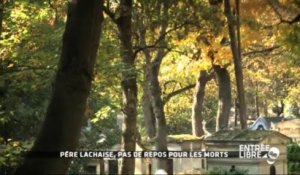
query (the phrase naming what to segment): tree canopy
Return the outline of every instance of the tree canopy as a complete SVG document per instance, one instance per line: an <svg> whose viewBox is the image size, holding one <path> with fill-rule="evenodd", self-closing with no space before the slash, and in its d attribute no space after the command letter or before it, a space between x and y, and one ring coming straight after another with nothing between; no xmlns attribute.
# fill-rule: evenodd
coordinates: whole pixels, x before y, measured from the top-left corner
<svg viewBox="0 0 300 175"><path fill-rule="evenodd" d="M300 3L296 0L242 0L239 5L233 0L224 1L214 0L168 0L164 1L146 0L104 0L99 3L95 22L103 16L101 38L97 38L98 34L88 28L79 29L71 37L78 37L86 43L91 44L85 37L91 37L95 45L95 62L87 74L91 81L91 88L84 89L87 100L82 105L83 115L78 144L76 149L89 150L107 150L120 142L125 150L135 149L133 145L125 146L137 142L156 141L158 150L165 149L166 135L177 134L193 134L193 116L200 117L199 121L205 120L208 127L220 129L224 127L233 127L230 123L238 111L233 112L240 104L239 91L236 79L243 72L242 78L245 101L245 120L262 116L283 116L287 118L300 117ZM67 29L71 11L68 11L71 1L54 0L0 0L0 174L13 174L24 159L24 152L30 150L38 137L50 107L58 86L57 77L64 67L62 60L65 48L63 36ZM69 64L71 72L77 66L87 66L85 62L87 50L74 46L73 53L83 57L83 62ZM70 172L84 172L82 160L75 160L71 162ZM235 69L234 54L240 58L240 73ZM201 123L196 122L200 135L204 134ZM233 47L233 35L237 46L235 54ZM230 14L226 14L225 1L227 3ZM83 90L74 91L74 97ZM87 31L94 36L83 35ZM236 31L230 32L229 25ZM125 168L124 173L133 171ZM92 22L83 24L96 25ZM80 80L75 77L74 83ZM69 29L75 29L72 24ZM134 136L131 140L126 137ZM66 95L65 99L72 99ZM199 115L194 115L196 111Z"/></svg>

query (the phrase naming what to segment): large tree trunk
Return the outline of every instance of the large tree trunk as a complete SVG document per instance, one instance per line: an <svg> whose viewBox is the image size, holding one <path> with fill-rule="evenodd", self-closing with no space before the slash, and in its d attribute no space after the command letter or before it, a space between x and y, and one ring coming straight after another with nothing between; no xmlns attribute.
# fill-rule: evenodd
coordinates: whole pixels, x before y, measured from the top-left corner
<svg viewBox="0 0 300 175"><path fill-rule="evenodd" d="M156 138L155 143L156 151L167 151L167 127L166 123L164 110L163 103L161 96L161 88L159 84L158 75L161 62L159 63L154 61L151 65L151 69L150 84L149 84L151 95L151 101L153 109L154 114L156 119ZM168 169L167 159L158 159L157 168L159 169L163 169L167 171ZM160 55L159 52L158 55Z"/></svg>
<svg viewBox="0 0 300 175"><path fill-rule="evenodd" d="M68 10L68 17L63 39L63 46L59 66L54 85L53 95L48 108L45 120L40 133L31 151L44 153L68 150L69 151L75 151L78 144L81 128L83 122L87 99L91 86L94 65L100 37L101 28L101 24L103 20L102 9L102 0L91 1L81 0L74 0L69 3ZM62 158L37 157L33 158L27 157L22 165L18 169L16 174L66 174L72 159Z"/></svg>
<svg viewBox="0 0 300 175"><path fill-rule="evenodd" d="M208 74L205 70L201 70L195 88L194 98L193 102L192 113L192 131L194 136L198 136L199 137L203 135L204 133L202 125L202 119L203 121L202 114L203 104L205 93L205 87L207 83L212 77L213 76L208 75Z"/></svg>
<svg viewBox="0 0 300 175"><path fill-rule="evenodd" d="M151 97L151 102L153 110L154 115L156 120L156 130L155 145L156 151L168 151L167 142L167 127L164 110L164 105L161 94L161 89L158 78L161 64L163 59L167 53L163 48L166 47L165 38L164 38L167 29L168 23L162 20L160 25L159 38L163 38L158 40L158 47L163 47L157 50L155 57L152 61L146 58L146 66L151 66L147 68L149 68L150 72L150 78L149 85ZM163 169L167 172L169 170L168 163L168 158L161 158L157 160L157 169ZM162 9L162 17L166 19L168 18L168 10L170 6L169 1L162 1L159 5ZM170 172L167 173L170 174Z"/></svg>
<svg viewBox="0 0 300 175"><path fill-rule="evenodd" d="M157 10L163 9L161 15L164 20L161 21L159 35L157 42L157 46L155 56L151 62L151 56L152 58L151 52L148 48L144 49L143 52L145 56L146 64L146 68L149 74L149 79L145 85L149 89L150 95L150 100L155 118L155 126L156 131L154 141L155 139L155 147L156 151L167 151L167 127L165 117L164 108L164 104L161 95L161 89L158 78L160 67L162 60L167 53L164 48L166 47L165 37L168 24L165 19L169 18L168 17L168 10L171 3L168 1L164 1L157 3ZM168 171L168 159L164 158L160 158L162 159L157 159L157 169L163 169ZM142 29L142 31L140 27L140 33L141 46L146 46L146 41L145 37L146 29Z"/></svg>
<svg viewBox="0 0 300 175"><path fill-rule="evenodd" d="M150 89L148 85L149 85L150 79L150 70L146 67L150 67L149 66L145 66L144 72L144 76L143 93L142 102L144 118L145 127L146 127L147 134L150 139L155 137L156 132L155 123L156 122L152 106L150 99L151 97Z"/></svg>
<svg viewBox="0 0 300 175"><path fill-rule="evenodd" d="M227 18L228 24L228 32L229 30L231 48L233 56L235 73L236 79L237 89L239 108L239 114L241 126L242 129L246 129L247 127L246 108L245 97L243 81L243 75L241 58L239 52L239 48L235 32L234 21L233 16L231 11L230 2L229 0L224 0L224 4L225 14Z"/></svg>
<svg viewBox="0 0 300 175"><path fill-rule="evenodd" d="M0 39L1 41L1 36L3 28L3 24L4 14L4 0L0 0Z"/></svg>
<svg viewBox="0 0 300 175"><path fill-rule="evenodd" d="M218 100L218 110L216 122L216 131L229 128L228 127L230 110L231 106L231 93L230 76L226 68L222 67L218 65L214 65L213 67L215 71L219 87Z"/></svg>
<svg viewBox="0 0 300 175"><path fill-rule="evenodd" d="M145 59L147 63L144 67L144 77L143 88L142 105L143 109L144 123L147 133L147 134L150 139L155 137L156 133L156 129L155 124L156 122L151 101L151 95L150 86L151 69L151 65L150 67L151 61L151 57L149 49L144 49L143 52ZM146 47L146 29L141 25L138 30L139 34L140 46L142 47Z"/></svg>
<svg viewBox="0 0 300 175"><path fill-rule="evenodd" d="M161 89L158 78L161 63L163 59L167 52L162 49L157 49L155 58L151 62L151 55L149 49L144 49L143 52L145 56L145 60L146 62L144 72L144 81L143 108L145 124L147 128L148 137L153 138L154 135L155 147L156 151L167 151L167 128L164 111L164 104L161 95ZM157 159L157 168L160 169L168 170L168 159ZM141 46L146 47L145 36L145 30L140 30L139 33L140 34ZM165 35L166 30L167 26L167 23L163 23L160 32L160 38ZM167 13L167 8L165 8L163 13ZM162 40L160 40L160 45L165 42Z"/></svg>
<svg viewBox="0 0 300 175"><path fill-rule="evenodd" d="M124 120L122 131L122 146L124 151L135 151L136 143L136 136L137 98L136 68L134 64L135 58L132 47L132 30L131 26L132 22L132 0L121 0L120 5L120 16L116 21L118 28L119 32L119 36L121 43L121 55L123 67L122 70L122 83L121 83L123 99L123 105L122 109ZM123 158L120 170L120 174L134 174L135 164L135 159Z"/></svg>

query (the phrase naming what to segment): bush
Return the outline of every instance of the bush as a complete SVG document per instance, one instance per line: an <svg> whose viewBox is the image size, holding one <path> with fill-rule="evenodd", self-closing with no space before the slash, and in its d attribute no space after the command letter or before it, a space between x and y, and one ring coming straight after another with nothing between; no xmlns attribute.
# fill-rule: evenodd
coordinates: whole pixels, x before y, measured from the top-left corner
<svg viewBox="0 0 300 175"><path fill-rule="evenodd" d="M207 175L246 175L248 172L248 170L240 169L236 169L233 171L232 171L225 169L219 168L215 168L207 173L209 174Z"/></svg>
<svg viewBox="0 0 300 175"><path fill-rule="evenodd" d="M297 143L293 143L288 146L288 173L291 175L293 175L300 174L300 147Z"/></svg>

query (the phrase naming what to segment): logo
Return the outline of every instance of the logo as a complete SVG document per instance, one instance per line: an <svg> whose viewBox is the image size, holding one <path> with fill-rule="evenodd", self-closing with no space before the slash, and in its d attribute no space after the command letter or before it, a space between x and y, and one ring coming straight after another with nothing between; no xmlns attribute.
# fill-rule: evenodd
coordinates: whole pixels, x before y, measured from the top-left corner
<svg viewBox="0 0 300 175"><path fill-rule="evenodd" d="M280 153L279 149L275 147L271 147L268 152L264 157L265 158L267 158L267 163L270 165L274 164L277 158L279 157Z"/></svg>
<svg viewBox="0 0 300 175"><path fill-rule="evenodd" d="M276 160L279 156L280 154L280 150L276 147L270 147L270 145L258 144L250 144L246 145L239 145L239 158L244 159L267 159L267 163L270 165L274 164Z"/></svg>

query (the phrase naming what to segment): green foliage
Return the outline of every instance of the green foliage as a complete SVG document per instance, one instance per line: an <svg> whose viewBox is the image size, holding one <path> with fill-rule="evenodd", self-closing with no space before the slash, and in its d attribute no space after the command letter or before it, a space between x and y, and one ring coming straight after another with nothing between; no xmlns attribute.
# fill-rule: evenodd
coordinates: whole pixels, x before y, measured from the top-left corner
<svg viewBox="0 0 300 175"><path fill-rule="evenodd" d="M292 175L295 175L300 173L300 153L299 155L300 151L300 145L296 143L295 143L288 145L288 173Z"/></svg>
<svg viewBox="0 0 300 175"><path fill-rule="evenodd" d="M220 168L214 168L214 169L208 172L208 175L246 175L248 171L249 170L237 169L231 172L229 170Z"/></svg>
<svg viewBox="0 0 300 175"><path fill-rule="evenodd" d="M21 161L21 152L29 149L38 132L46 112L51 94L51 84L61 51L61 42L66 16L66 1L59 0L53 1L40 0L36 1L28 0L10 1L5 2L5 12L3 22L3 29L0 40L0 174L12 174L15 168ZM133 21L133 47L138 50L141 46L139 32L146 29L146 44L151 46L149 50L152 61L158 49L157 41L162 41L168 52L162 62L159 77L162 90L162 98L181 88L195 83L200 70L209 70L211 66L211 59L207 60L207 51L211 49L217 52L219 64L230 63L231 58L220 44L220 40L227 35L224 17L220 6L210 6L207 0L173 1L163 1L171 7L165 15L161 10L162 1L150 0L138 0L134 2ZM292 25L281 25L277 27L265 27L271 24L261 19L271 15L272 20L277 17L259 3L266 2L249 0L242 6L241 27L243 54L279 45L279 50L246 55L243 59L246 92L249 114L255 110L255 101L254 97L258 96L258 104L260 108L269 109L277 106L278 101L284 100L285 105L285 115L299 117L300 77L299 67L300 63L300 37L299 22ZM88 108L91 112L87 117L87 124L82 131L79 145L81 150L107 150L115 144L120 143L121 132L117 125L117 118L121 111L121 71L125 67L120 63L119 52L119 40L115 24L105 15L98 57L96 61L93 83L88 102ZM191 89L172 98L164 107L168 129L168 134L191 134L191 108L193 101L193 90ZM216 116L218 104L217 97L217 84L212 80L207 85L202 115L205 120L209 121ZM299 174L299 146L289 146L289 173ZM142 49L137 55L136 62L139 92L137 97L142 98L143 69L145 65L144 57ZM69 173L84 173L84 166L89 159L75 159ZM139 99L138 115L139 131L143 138L146 134L144 126L140 100ZM167 33L163 38L158 38L162 24L168 24ZM210 174L230 174L228 171L218 169L210 172ZM231 78L234 85L234 73L230 65ZM206 39L212 44L208 47L202 42ZM112 6L111 10L118 15L118 10ZM245 174L244 170L235 173ZM246 10L247 5L252 10ZM255 3L250 6L251 1Z"/></svg>
<svg viewBox="0 0 300 175"><path fill-rule="evenodd" d="M210 120L215 117L217 116L218 102L216 95L218 93L216 92L213 94L206 94L208 95L204 98L206 98L203 105L203 117L206 121ZM211 86L208 86L208 90L209 88ZM214 92L213 89L212 92Z"/></svg>
<svg viewBox="0 0 300 175"><path fill-rule="evenodd" d="M15 172L14 171L21 161L22 160L21 153L25 151L28 151L32 145L32 141L17 141L10 139L5 141L1 136L0 138L0 156L1 154L0 161L0 170L1 174L12 174Z"/></svg>
<svg viewBox="0 0 300 175"><path fill-rule="evenodd" d="M299 57L300 53L300 33L299 31L300 27L299 23L295 23L297 24L294 24L287 29L285 30L289 31L283 35L283 42L285 45L291 52L288 56L294 64L299 65L300 65L300 61Z"/></svg>
<svg viewBox="0 0 300 175"><path fill-rule="evenodd" d="M73 175L83 174L87 174L87 173L84 168L86 164L87 165L89 163L89 159L74 159L76 160L72 161L70 166L68 174L72 175L75 174Z"/></svg>
<svg viewBox="0 0 300 175"><path fill-rule="evenodd" d="M58 58L59 48L61 44L61 37L63 30L63 21L59 21L56 26L49 25L49 20L52 19L52 12L47 3L26 1L6 1L5 8L5 15L3 21L3 31L1 35L0 44L1 48L0 53L0 148L1 146L0 174L12 174L17 166L21 161L21 152L26 151L31 147L34 139L37 135L42 122L45 115L51 93L51 80L54 75Z"/></svg>

